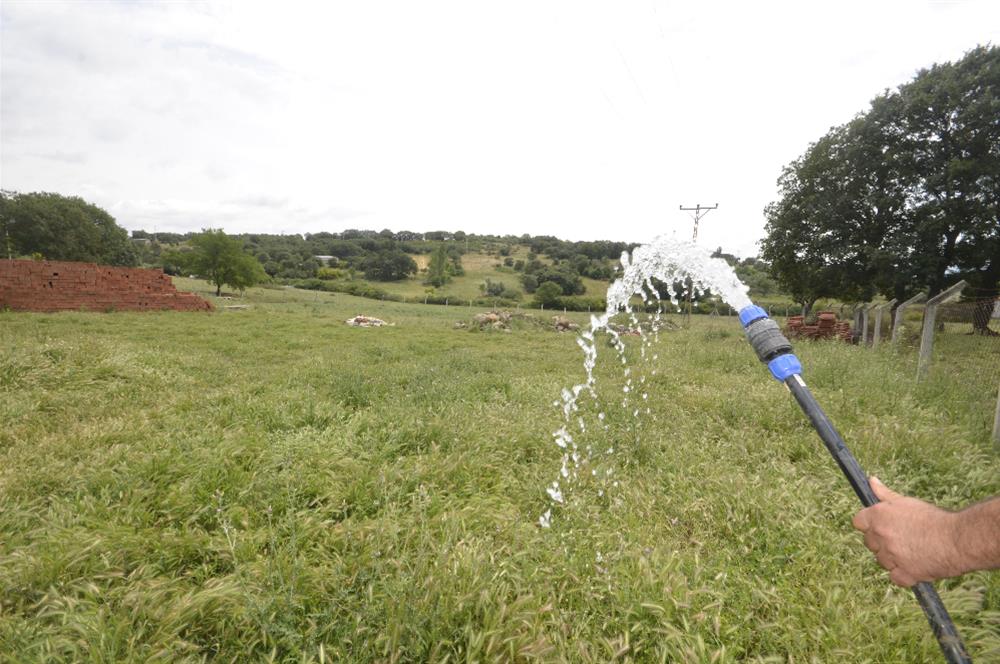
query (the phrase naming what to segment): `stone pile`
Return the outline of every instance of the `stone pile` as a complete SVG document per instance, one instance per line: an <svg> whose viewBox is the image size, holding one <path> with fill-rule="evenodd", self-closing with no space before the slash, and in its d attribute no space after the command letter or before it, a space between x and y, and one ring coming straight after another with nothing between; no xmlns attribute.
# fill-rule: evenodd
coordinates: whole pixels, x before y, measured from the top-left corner
<svg viewBox="0 0 1000 664"><path fill-rule="evenodd" d="M559 332L568 331L576 331L580 326L572 322L566 317L557 315L552 317L554 329Z"/></svg>
<svg viewBox="0 0 1000 664"><path fill-rule="evenodd" d="M358 315L352 318L351 318L346 321L348 325L360 327L380 327L390 325L386 321L373 317L362 315Z"/></svg>

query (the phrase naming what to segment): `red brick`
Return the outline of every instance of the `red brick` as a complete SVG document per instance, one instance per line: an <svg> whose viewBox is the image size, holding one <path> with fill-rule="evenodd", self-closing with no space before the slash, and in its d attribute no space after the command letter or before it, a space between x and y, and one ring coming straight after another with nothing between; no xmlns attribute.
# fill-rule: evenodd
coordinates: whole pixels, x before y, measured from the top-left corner
<svg viewBox="0 0 1000 664"><path fill-rule="evenodd" d="M169 277L159 269L140 269L99 266L95 264L51 261L0 260L0 306L6 306L16 310L37 311L75 310L84 309L95 311L122 310L144 311L149 310L208 311L213 308L210 303L193 294L177 292Z"/></svg>

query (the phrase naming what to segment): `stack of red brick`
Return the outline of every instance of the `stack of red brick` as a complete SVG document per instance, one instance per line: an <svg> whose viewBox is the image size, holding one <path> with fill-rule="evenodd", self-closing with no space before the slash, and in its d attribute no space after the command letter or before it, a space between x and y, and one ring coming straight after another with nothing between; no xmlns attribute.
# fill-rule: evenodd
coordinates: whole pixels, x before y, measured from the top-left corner
<svg viewBox="0 0 1000 664"><path fill-rule="evenodd" d="M850 323L846 321L838 321L835 313L831 311L824 311L819 313L816 324L812 325L806 325L803 316L792 316L788 318L788 337L793 339L798 338L821 339L837 338L850 342L852 338L851 333Z"/></svg>
<svg viewBox="0 0 1000 664"><path fill-rule="evenodd" d="M101 266L90 263L19 260L0 260L0 306L23 311L48 312L71 310L108 311L143 311L152 310L207 311L213 308L209 302L191 293L179 292L175 289L170 278L160 270Z"/></svg>

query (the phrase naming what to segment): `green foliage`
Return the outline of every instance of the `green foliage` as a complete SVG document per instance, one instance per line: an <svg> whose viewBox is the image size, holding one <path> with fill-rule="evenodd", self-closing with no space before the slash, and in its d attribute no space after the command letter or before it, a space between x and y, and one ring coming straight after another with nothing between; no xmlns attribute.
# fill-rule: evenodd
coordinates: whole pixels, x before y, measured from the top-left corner
<svg viewBox="0 0 1000 664"><path fill-rule="evenodd" d="M532 274L525 273L520 276L521 283L526 293L533 294L538 287L538 282L536 277Z"/></svg>
<svg viewBox="0 0 1000 664"><path fill-rule="evenodd" d="M573 270L571 266L563 264L558 266L541 266L536 269L525 271L531 273L540 285L546 282L551 282L559 285L562 293L569 295L579 295L584 293L586 289L579 274Z"/></svg>
<svg viewBox="0 0 1000 664"><path fill-rule="evenodd" d="M492 281L491 279L487 278L484 283L480 284L480 289L484 295L496 297L502 296L507 290L507 289L503 282L497 281Z"/></svg>
<svg viewBox="0 0 1000 664"><path fill-rule="evenodd" d="M112 216L102 209L77 197L68 197L53 193L23 193L0 191L0 235L5 255L24 256L38 253L48 260L82 261L108 265L133 266L138 265L138 258L126 231L117 224Z"/></svg>
<svg viewBox="0 0 1000 664"><path fill-rule="evenodd" d="M396 281L404 279L417 272L417 266L414 260L406 254L397 250L387 250L366 257L361 265L367 279L378 281Z"/></svg>
<svg viewBox="0 0 1000 664"><path fill-rule="evenodd" d="M449 266L447 250L443 242L432 252L429 261L427 271L427 277L424 283L433 287L439 288L450 281L452 276Z"/></svg>
<svg viewBox="0 0 1000 664"><path fill-rule="evenodd" d="M589 312L593 313L602 312L606 309L606 299L599 297L564 296L557 299L553 306L555 308L565 309L569 311L585 312Z"/></svg>
<svg viewBox="0 0 1000 664"><path fill-rule="evenodd" d="M845 300L867 301L877 292L901 300L924 288L934 295L952 281L965 277L987 295L1000 293L1000 125L995 121L1000 111L1000 47L978 47L959 60L920 71L913 81L875 98L869 110L843 126L833 128L786 168L778 182L782 198L767 207L767 236L762 243L762 257L770 263L774 277L801 302L808 305L817 298L835 296Z"/></svg>
<svg viewBox="0 0 1000 664"><path fill-rule="evenodd" d="M167 260L187 271L205 278L216 286L216 296L221 295L222 286L227 285L242 292L248 288L267 279L267 274L254 256L244 252L242 242L226 235L222 229L208 229L192 237L188 241L191 250L174 252L168 255Z"/></svg>
<svg viewBox="0 0 1000 664"><path fill-rule="evenodd" d="M348 275L346 271L338 268L324 267L317 268L316 278L329 280L346 278Z"/></svg>
<svg viewBox="0 0 1000 664"><path fill-rule="evenodd" d="M367 282L361 281L345 281L312 279L304 280L291 280L291 284L301 289L345 293L369 299L391 301L402 301L402 296L390 293Z"/></svg>
<svg viewBox="0 0 1000 664"><path fill-rule="evenodd" d="M563 293L562 287L557 283L553 281L545 281L538 286L534 293L534 301L537 306L552 306L556 304Z"/></svg>

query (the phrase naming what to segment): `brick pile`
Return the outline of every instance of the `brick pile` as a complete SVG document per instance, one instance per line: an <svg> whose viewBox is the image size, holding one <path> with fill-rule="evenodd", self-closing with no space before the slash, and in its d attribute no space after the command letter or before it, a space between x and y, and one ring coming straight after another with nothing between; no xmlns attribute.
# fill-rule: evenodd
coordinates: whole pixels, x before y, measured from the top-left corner
<svg viewBox="0 0 1000 664"><path fill-rule="evenodd" d="M177 291L170 278L159 269L146 269L103 266L91 263L0 259L0 306L20 311L49 312L71 310L108 311L145 311L152 310L209 311L213 309L211 303L193 294Z"/></svg>
<svg viewBox="0 0 1000 664"><path fill-rule="evenodd" d="M791 339L801 338L816 339L826 339L837 338L850 343L852 340L850 323L846 321L838 321L835 311L823 311L818 314L816 325L806 325L803 316L789 316L787 323L787 336Z"/></svg>

